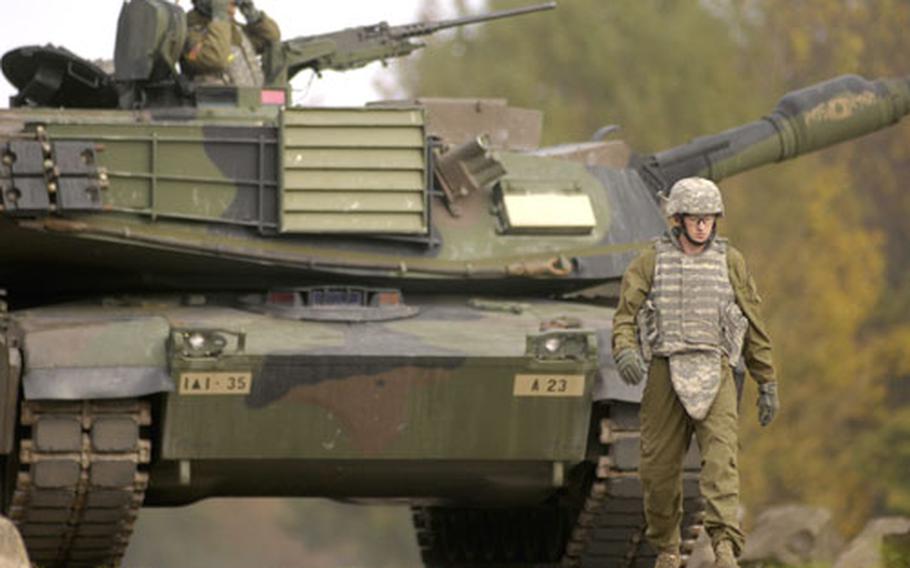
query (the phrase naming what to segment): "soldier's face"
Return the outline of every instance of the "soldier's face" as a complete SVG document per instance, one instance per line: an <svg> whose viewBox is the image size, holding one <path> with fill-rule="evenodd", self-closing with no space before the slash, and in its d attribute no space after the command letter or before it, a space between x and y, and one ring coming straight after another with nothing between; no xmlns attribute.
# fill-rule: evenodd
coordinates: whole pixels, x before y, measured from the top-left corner
<svg viewBox="0 0 910 568"><path fill-rule="evenodd" d="M235 1L230 1L228 4L228 12L230 17L232 18L236 15L237 9L237 5Z"/></svg>
<svg viewBox="0 0 910 568"><path fill-rule="evenodd" d="M683 215L683 221L687 234L694 244L703 244L709 239L713 231L716 220L716 215Z"/></svg>

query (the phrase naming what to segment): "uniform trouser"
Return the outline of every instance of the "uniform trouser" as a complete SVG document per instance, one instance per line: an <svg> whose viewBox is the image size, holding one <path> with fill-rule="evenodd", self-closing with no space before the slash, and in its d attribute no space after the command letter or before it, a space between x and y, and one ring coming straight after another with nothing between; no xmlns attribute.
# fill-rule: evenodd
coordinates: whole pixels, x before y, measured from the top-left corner
<svg viewBox="0 0 910 568"><path fill-rule="evenodd" d="M651 363L641 405L641 458L640 473L644 489L644 505L647 524L647 536L657 550L676 550L680 543L680 525L682 518L682 463L694 432L702 457L700 489L706 505L705 527L714 545L723 540L730 540L739 555L745 541L737 519L739 504L739 481L737 459L738 440L737 431L738 414L736 388L730 367L724 362L720 389L712 406L704 420L696 421L689 417L672 387L668 359L656 356Z"/></svg>

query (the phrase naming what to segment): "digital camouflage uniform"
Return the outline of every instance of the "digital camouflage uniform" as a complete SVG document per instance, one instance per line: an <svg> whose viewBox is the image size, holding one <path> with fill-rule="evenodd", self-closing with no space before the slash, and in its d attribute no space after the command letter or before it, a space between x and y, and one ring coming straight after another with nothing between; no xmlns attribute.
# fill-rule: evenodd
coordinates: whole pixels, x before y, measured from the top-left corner
<svg viewBox="0 0 910 568"><path fill-rule="evenodd" d="M232 20L214 20L204 15L197 10L191 10L187 17L188 32L182 63L182 70L198 84L206 84L244 86L262 86L264 82L263 72L258 56L280 40L280 31L276 22L264 14L257 22L243 26Z"/></svg>
<svg viewBox="0 0 910 568"><path fill-rule="evenodd" d="M641 405L641 476L644 488L648 537L658 550L673 551L679 548L682 513L682 462L693 433L702 454L701 491L707 503L705 526L715 546L726 539L739 554L745 541L738 522L739 488L737 457L737 394L730 363L742 357L753 378L760 384L775 381L770 341L760 314L760 298L742 255L722 239L713 239L701 253L687 256L680 250L676 237L668 234L634 260L623 275L619 305L614 315L613 354L641 349L648 364L647 380Z"/></svg>

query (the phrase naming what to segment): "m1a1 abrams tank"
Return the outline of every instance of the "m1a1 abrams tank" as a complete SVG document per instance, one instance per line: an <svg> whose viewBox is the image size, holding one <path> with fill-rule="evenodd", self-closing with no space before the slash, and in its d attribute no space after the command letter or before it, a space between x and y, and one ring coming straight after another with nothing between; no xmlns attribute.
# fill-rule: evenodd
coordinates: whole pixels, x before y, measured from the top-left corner
<svg viewBox="0 0 910 568"><path fill-rule="evenodd" d="M177 66L185 22L180 8L160 0L131 0L123 5L113 76L61 48L20 48L3 57L3 72L19 89L12 109L0 112L0 280L14 309L2 314L0 442L4 512L19 526L34 561L44 566L117 565L141 506L175 506L214 496L303 496L410 503L426 566L648 566L655 553L645 544L638 466L637 406L642 392L619 381L610 355L611 308L577 299L576 292L595 286L609 298L631 256L665 228L656 196L678 179L696 174L717 180L890 126L910 111L909 80L843 77L790 93L767 118L652 155L639 156L618 140L539 148L540 114L495 100L420 99L355 108L287 107L286 80L300 69L346 68L416 49L410 38L446 25L376 26L290 41L269 61L271 84L264 88L196 87L183 80ZM695 455L686 477L687 539L701 531Z"/></svg>

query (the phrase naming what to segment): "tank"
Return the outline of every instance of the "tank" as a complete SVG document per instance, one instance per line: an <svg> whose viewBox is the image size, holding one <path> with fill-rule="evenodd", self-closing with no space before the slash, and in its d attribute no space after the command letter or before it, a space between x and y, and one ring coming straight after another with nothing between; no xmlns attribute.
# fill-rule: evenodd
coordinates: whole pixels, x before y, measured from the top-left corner
<svg viewBox="0 0 910 568"><path fill-rule="evenodd" d="M611 320L623 270L638 251L666 229L658 197L678 179L699 174L715 181L886 128L910 112L910 80L840 77L786 95L766 118L645 156L616 139L540 147L542 114L495 99L414 99L344 109L288 106L287 80L301 69L348 68L409 53L421 46L413 38L467 20L398 26L382 24L287 41L262 60L270 83L262 88L191 85L178 71L186 18L178 6L159 0L130 0L123 4L113 74L55 46L19 48L3 56L3 72L20 92L0 115L0 283L8 291L0 326L0 442L3 511L21 531L33 561L48 567L118 565L141 507L177 506L216 496L324 497L362 503L409 503L424 563L429 567L538 566L647 566L656 555L644 540L637 413L642 391L619 380L610 352ZM703 529L695 447L685 460L685 551Z"/></svg>

